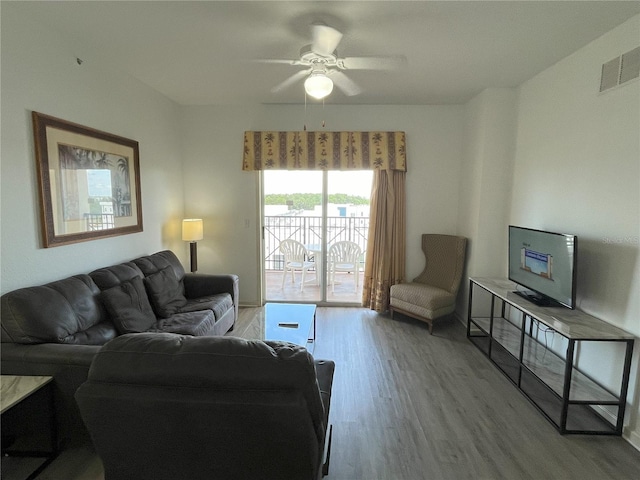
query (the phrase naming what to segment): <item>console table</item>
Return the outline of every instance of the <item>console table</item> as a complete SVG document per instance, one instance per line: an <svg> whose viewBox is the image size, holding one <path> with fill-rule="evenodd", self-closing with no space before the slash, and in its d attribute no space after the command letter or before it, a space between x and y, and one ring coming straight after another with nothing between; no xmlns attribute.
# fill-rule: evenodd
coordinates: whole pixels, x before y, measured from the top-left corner
<svg viewBox="0 0 640 480"><path fill-rule="evenodd" d="M487 278L470 278L467 336L538 409L562 434L585 434L618 435L622 433L634 340L633 335L583 312L559 307L540 307L515 294L516 284L505 279ZM576 351L582 342L614 342L621 345L625 353L617 391L609 391L575 367ZM549 333L558 334L562 339L560 348L550 349L544 340Z"/></svg>

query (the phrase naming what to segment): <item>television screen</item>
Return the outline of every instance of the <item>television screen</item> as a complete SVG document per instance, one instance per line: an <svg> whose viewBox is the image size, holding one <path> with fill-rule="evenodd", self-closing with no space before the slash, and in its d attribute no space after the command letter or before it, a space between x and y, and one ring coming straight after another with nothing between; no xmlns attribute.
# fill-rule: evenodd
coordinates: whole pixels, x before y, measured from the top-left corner
<svg viewBox="0 0 640 480"><path fill-rule="evenodd" d="M509 226L509 279L533 292L515 292L540 305L555 305L559 304L571 308L575 308L576 267L577 251L577 237L573 235L563 234L514 226Z"/></svg>

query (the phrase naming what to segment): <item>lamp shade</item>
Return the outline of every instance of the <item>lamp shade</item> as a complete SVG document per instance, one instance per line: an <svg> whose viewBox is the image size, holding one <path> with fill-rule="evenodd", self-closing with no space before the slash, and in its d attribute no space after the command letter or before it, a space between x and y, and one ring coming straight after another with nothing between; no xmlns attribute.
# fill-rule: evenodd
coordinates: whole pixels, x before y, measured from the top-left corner
<svg viewBox="0 0 640 480"><path fill-rule="evenodd" d="M203 219L184 219L182 222L182 240L192 242L204 239L203 238Z"/></svg>
<svg viewBox="0 0 640 480"><path fill-rule="evenodd" d="M307 94L317 99L321 99L327 96L332 92L333 88L333 84L332 80L322 73L318 74L312 74L305 80L304 85L305 90Z"/></svg>

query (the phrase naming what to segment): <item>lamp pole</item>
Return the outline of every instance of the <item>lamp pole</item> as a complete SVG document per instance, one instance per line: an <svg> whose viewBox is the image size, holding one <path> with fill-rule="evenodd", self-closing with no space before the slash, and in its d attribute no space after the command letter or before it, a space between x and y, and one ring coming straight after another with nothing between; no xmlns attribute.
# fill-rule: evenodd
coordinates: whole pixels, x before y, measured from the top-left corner
<svg viewBox="0 0 640 480"><path fill-rule="evenodd" d="M197 243L196 241L192 241L191 243L190 241L190 262L191 272L194 273L197 271Z"/></svg>
<svg viewBox="0 0 640 480"><path fill-rule="evenodd" d="M190 242L190 251L191 273L195 273L197 270L197 241L203 239L203 220L201 219L189 218L191 219L184 219L182 223L182 240Z"/></svg>

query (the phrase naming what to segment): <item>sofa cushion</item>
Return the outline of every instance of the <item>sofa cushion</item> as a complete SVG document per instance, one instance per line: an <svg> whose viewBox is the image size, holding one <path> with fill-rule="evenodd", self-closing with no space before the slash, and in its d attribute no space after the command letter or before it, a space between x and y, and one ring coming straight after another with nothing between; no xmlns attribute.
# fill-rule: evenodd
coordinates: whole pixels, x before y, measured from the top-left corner
<svg viewBox="0 0 640 480"><path fill-rule="evenodd" d="M123 334L128 333L137 333L146 331L157 321L148 298L143 281L141 277L134 277L134 278L102 292L103 301L119 333Z"/></svg>
<svg viewBox="0 0 640 480"><path fill-rule="evenodd" d="M119 264L92 271L89 275L100 289L104 291L108 289L119 285L123 282L128 281L136 277L142 277L143 275L142 271L133 262L126 262L128 263Z"/></svg>
<svg viewBox="0 0 640 480"><path fill-rule="evenodd" d="M414 314L431 319L434 319L452 312L455 308L455 295L443 289L420 283L413 282L393 285L390 290L390 305Z"/></svg>
<svg viewBox="0 0 640 480"><path fill-rule="evenodd" d="M207 336L212 334L214 330L215 320L212 310L204 310L192 312L175 314L168 318L160 319L149 332L160 332L189 335L194 336Z"/></svg>
<svg viewBox="0 0 640 480"><path fill-rule="evenodd" d="M181 281L185 275L184 268L174 253L168 249L154 254L137 258L131 261L143 272L145 278L163 269L168 266L171 266L177 279Z"/></svg>
<svg viewBox="0 0 640 480"><path fill-rule="evenodd" d="M88 275L77 275L44 285L19 289L3 295L1 304L2 332L2 341L26 344L49 343L62 343L69 344L84 343L101 344L112 338L113 334L105 330L106 324L96 328L102 332L88 336L80 334L106 321L106 315L99 299L100 290Z"/></svg>
<svg viewBox="0 0 640 480"><path fill-rule="evenodd" d="M159 317L167 318L176 313L186 305L187 301L184 295L183 286L176 277L172 266L170 265L145 278L144 282L152 305L154 310Z"/></svg>
<svg viewBox="0 0 640 480"><path fill-rule="evenodd" d="M230 294L226 293L222 293L193 299L188 299L186 305L180 308L180 312L189 312L205 310L209 310L213 311L216 320L220 319L230 308L233 308L233 301Z"/></svg>

